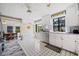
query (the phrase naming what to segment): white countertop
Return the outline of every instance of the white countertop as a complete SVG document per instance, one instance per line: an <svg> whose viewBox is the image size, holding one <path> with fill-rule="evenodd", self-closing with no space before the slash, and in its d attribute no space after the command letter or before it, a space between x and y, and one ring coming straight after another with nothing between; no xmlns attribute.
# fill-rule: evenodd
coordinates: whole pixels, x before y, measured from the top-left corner
<svg viewBox="0 0 79 59"><path fill-rule="evenodd" d="M50 32L48 33L57 34L66 34L69 35L67 34L74 35L79 35L79 34L75 34L66 32Z"/></svg>

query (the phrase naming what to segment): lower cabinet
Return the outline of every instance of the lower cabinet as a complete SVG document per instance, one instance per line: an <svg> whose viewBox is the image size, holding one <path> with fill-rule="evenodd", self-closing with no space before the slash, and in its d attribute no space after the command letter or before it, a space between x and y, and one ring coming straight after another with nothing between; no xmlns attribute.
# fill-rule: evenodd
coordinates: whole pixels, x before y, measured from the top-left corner
<svg viewBox="0 0 79 59"><path fill-rule="evenodd" d="M77 45L76 50L76 54L77 52L79 56L79 36L77 36L77 40L76 47Z"/></svg>
<svg viewBox="0 0 79 59"><path fill-rule="evenodd" d="M61 47L62 49L62 39L61 35L57 34L51 34L53 33L49 34L49 43L58 47Z"/></svg>
<svg viewBox="0 0 79 59"><path fill-rule="evenodd" d="M79 39L78 35L79 37L79 35L71 34L56 34L50 33L49 36L49 43L53 45L67 50L72 52L79 53L79 41L78 43Z"/></svg>
<svg viewBox="0 0 79 59"><path fill-rule="evenodd" d="M63 49L70 50L68 51L76 52L76 36L74 35L64 35L63 38Z"/></svg>
<svg viewBox="0 0 79 59"><path fill-rule="evenodd" d="M49 43L56 46L56 36L54 34L50 33L49 36Z"/></svg>
<svg viewBox="0 0 79 59"><path fill-rule="evenodd" d="M62 43L63 45L62 39L62 35L60 34L55 34L56 39L55 37L56 46L57 46L62 48Z"/></svg>
<svg viewBox="0 0 79 59"><path fill-rule="evenodd" d="M39 41L47 42L48 44L49 40L49 33L47 32L38 32L40 33L35 33L35 38L41 40Z"/></svg>

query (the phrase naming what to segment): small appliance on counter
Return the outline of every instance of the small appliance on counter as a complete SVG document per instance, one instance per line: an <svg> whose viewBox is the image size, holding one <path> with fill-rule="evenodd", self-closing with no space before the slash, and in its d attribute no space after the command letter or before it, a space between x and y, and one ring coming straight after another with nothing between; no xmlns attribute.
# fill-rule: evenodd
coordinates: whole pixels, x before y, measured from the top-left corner
<svg viewBox="0 0 79 59"><path fill-rule="evenodd" d="M71 26L70 29L70 33L77 34L79 34L79 26Z"/></svg>

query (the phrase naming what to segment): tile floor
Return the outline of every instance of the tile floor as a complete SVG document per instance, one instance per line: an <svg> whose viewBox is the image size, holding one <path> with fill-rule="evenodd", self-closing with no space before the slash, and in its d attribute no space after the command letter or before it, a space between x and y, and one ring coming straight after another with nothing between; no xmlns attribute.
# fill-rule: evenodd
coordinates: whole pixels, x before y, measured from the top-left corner
<svg viewBox="0 0 79 59"><path fill-rule="evenodd" d="M46 47L45 47L46 44L45 43L39 42L40 43L40 48L39 49L35 49L34 47L28 47L27 45L25 48L23 47L24 45L22 45L20 41L17 41L17 40L12 40L6 43L6 48L2 54L2 56L77 56L69 52L64 50L62 50L60 53L58 53ZM24 53L24 51L26 52ZM21 47L20 44L21 44ZM22 50L22 49L24 49ZM23 51L23 50L25 50ZM19 43L19 44L18 43Z"/></svg>
<svg viewBox="0 0 79 59"><path fill-rule="evenodd" d="M27 56L76 56L76 55L74 55L73 53L70 53L71 52L65 51L65 50L61 50L61 52L60 53L58 53L46 47L45 47L46 44L45 43L39 42L40 43L40 48L39 49L36 49L34 47L28 47L29 46L21 45L24 46L23 48L25 50ZM37 46L38 44L36 44ZM21 43L21 42L18 42ZM25 48L24 48L25 47Z"/></svg>

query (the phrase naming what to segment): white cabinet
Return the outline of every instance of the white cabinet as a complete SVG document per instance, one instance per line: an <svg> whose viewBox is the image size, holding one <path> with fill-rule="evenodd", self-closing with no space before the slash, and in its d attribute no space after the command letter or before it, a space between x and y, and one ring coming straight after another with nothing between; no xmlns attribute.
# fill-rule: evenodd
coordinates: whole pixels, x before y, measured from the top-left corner
<svg viewBox="0 0 79 59"><path fill-rule="evenodd" d="M79 44L77 44L76 54L77 52L79 56Z"/></svg>
<svg viewBox="0 0 79 59"><path fill-rule="evenodd" d="M79 56L79 34L77 37L76 48L76 54L77 52Z"/></svg>
<svg viewBox="0 0 79 59"><path fill-rule="evenodd" d="M76 42L77 38L76 35L66 34L68 35L64 35L63 38L63 49L64 49L74 52L76 51Z"/></svg>
<svg viewBox="0 0 79 59"><path fill-rule="evenodd" d="M47 42L48 44L49 40L49 33L47 32L37 32L39 33L35 33L36 39L39 39L40 41Z"/></svg>
<svg viewBox="0 0 79 59"><path fill-rule="evenodd" d="M49 43L56 46L56 36L54 34L50 33L49 36Z"/></svg>
<svg viewBox="0 0 79 59"><path fill-rule="evenodd" d="M73 34L60 34L56 33L58 34L54 33L50 33L49 38L49 43L53 45L67 50L72 52L79 53L79 36L78 38L79 35Z"/></svg>
<svg viewBox="0 0 79 59"><path fill-rule="evenodd" d="M63 42L62 41L62 35L60 34L55 34L56 40L55 38L56 43L56 46L61 47L62 47Z"/></svg>
<svg viewBox="0 0 79 59"><path fill-rule="evenodd" d="M58 47L62 47L62 42L61 35L57 34L54 34L50 33L49 36L49 43Z"/></svg>

